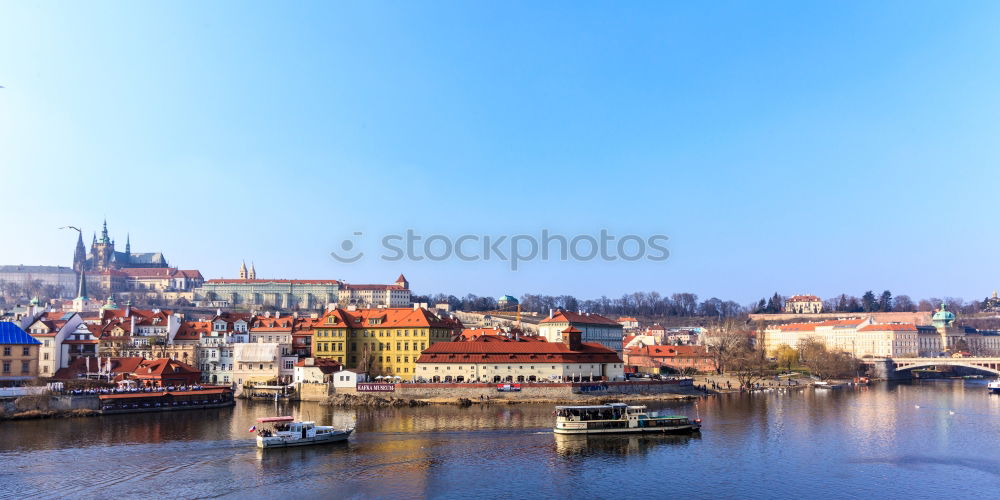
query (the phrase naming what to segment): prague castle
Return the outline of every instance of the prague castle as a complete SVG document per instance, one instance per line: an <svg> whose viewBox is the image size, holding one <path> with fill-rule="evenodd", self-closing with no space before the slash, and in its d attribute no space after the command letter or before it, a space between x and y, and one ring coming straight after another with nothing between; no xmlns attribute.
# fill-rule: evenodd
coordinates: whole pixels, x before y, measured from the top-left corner
<svg viewBox="0 0 1000 500"><path fill-rule="evenodd" d="M90 251L86 253L81 233L78 237L73 262L73 269L77 271L98 272L128 268L165 268L169 267L164 255L158 252L146 253L135 253L131 252L129 237L127 235L124 252L116 251L114 240L109 237L106 220L105 219L100 239L95 234L90 247Z"/></svg>

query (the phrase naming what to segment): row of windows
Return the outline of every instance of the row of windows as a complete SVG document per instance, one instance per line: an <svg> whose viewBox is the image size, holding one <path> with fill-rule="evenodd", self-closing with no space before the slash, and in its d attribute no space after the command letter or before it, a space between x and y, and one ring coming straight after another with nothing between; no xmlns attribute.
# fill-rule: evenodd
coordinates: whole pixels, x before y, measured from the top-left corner
<svg viewBox="0 0 1000 500"><path fill-rule="evenodd" d="M344 347L344 343L340 342L317 342L317 352L334 352L343 351ZM408 342L396 342L396 351L411 351L411 344ZM379 342L374 350L385 351L391 350L391 343L383 343ZM412 345L412 350L424 351L427 347L426 342L422 342L418 345L415 341ZM350 352L358 352L357 343L353 342L350 345ZM373 347L377 344L371 344Z"/></svg>
<svg viewBox="0 0 1000 500"><path fill-rule="evenodd" d="M2 374L10 374L11 370L12 362L10 361L3 361L2 366ZM30 371L30 361L21 361L21 374L28 374Z"/></svg>
<svg viewBox="0 0 1000 500"><path fill-rule="evenodd" d="M12 356L13 349L9 346L4 346L2 351L4 356ZM21 356L30 356L30 347L21 347Z"/></svg>
<svg viewBox="0 0 1000 500"><path fill-rule="evenodd" d="M371 330L363 329L365 330L350 331L347 338L370 337L392 337L394 333L390 330L376 329ZM345 338L345 330L337 330L331 331L317 328L316 337L324 337ZM446 336L446 331L436 330L430 330L430 337L435 338L440 338ZM407 337L411 336L411 330L395 330L395 337ZM412 330L412 336L421 336L427 334L427 330Z"/></svg>

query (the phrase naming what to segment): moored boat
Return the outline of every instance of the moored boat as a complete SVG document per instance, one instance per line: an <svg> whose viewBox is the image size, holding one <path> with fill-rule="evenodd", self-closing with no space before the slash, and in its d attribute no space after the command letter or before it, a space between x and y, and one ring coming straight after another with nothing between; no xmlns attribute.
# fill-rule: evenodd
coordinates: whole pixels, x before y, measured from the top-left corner
<svg viewBox="0 0 1000 500"><path fill-rule="evenodd" d="M599 434L622 433L684 433L699 432L702 420L675 415L662 415L658 412L648 412L645 406L632 406L621 403L615 403L604 405L582 406L558 406L555 411L556 421L554 432L558 434Z"/></svg>
<svg viewBox="0 0 1000 500"><path fill-rule="evenodd" d="M296 421L292 416L282 416L280 417L268 417L256 419L258 424L251 428L251 432L257 432L256 443L258 448L275 448L301 446L332 443L346 441L354 430L353 428L337 429L331 426L317 426L313 421Z"/></svg>
<svg viewBox="0 0 1000 500"><path fill-rule="evenodd" d="M1000 394L1000 379L999 379L988 382L987 387L988 391L992 394Z"/></svg>

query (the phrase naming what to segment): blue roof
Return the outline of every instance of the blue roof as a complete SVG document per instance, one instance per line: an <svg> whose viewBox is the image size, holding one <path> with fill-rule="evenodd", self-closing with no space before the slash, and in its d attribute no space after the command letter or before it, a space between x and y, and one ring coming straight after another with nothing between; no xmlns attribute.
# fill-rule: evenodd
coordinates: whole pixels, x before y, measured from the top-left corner
<svg viewBox="0 0 1000 500"><path fill-rule="evenodd" d="M42 343L33 338L13 322L0 322L0 344L22 344L33 345L40 344Z"/></svg>

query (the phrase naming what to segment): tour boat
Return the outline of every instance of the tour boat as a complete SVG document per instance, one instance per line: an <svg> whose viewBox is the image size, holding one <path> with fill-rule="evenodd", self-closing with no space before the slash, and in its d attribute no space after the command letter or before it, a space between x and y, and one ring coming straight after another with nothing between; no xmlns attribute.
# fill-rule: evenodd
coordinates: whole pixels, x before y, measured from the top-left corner
<svg viewBox="0 0 1000 500"><path fill-rule="evenodd" d="M556 419L555 434L598 434L621 433L682 433L699 432L701 425L701 419L692 420L684 416L662 415L657 412L647 412L646 406L630 406L621 402L604 405L584 406L558 406L555 411Z"/></svg>
<svg viewBox="0 0 1000 500"><path fill-rule="evenodd" d="M253 426L249 431L257 433L256 442L258 448L274 448L322 444L346 441L354 429L353 428L339 429L329 426L317 426L313 421L296 421L292 416L284 416L280 417L267 417L257 419L258 425ZM260 423L265 425L259 427Z"/></svg>
<svg viewBox="0 0 1000 500"><path fill-rule="evenodd" d="M1000 378L989 382L987 386L988 391L992 394L996 394L1000 393Z"/></svg>

